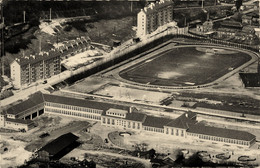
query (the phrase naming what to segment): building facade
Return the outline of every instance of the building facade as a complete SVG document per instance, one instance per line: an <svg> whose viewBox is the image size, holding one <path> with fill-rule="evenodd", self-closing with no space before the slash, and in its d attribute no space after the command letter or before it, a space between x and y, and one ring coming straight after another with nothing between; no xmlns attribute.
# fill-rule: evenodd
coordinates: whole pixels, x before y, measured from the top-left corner
<svg viewBox="0 0 260 168"><path fill-rule="evenodd" d="M90 39L83 37L74 40L66 41L61 44L55 48L53 48L47 52L41 52L36 55L22 56L13 60L10 65L10 73L11 79L15 88L20 88L21 86L28 85L37 81L44 80L49 78L60 73L61 71L61 62L62 60L89 49L90 45Z"/></svg>
<svg viewBox="0 0 260 168"><path fill-rule="evenodd" d="M200 25L196 25L196 31L199 32L206 33L212 31L213 31L213 22L211 21L208 21L204 22L202 25L198 24Z"/></svg>
<svg viewBox="0 0 260 168"><path fill-rule="evenodd" d="M19 88L23 85L30 84L37 81L42 80L49 78L54 75L58 74L61 72L60 61L61 63L60 55L56 52L49 52L51 53L46 53L35 56L36 55L27 56L19 58L16 58L10 65L10 71L11 79L15 88Z"/></svg>
<svg viewBox="0 0 260 168"><path fill-rule="evenodd" d="M161 0L158 2L149 4L148 7L146 7L139 12L137 16L137 36L143 36L147 34L149 34L157 29L157 28L173 21L173 1L171 0Z"/></svg>
<svg viewBox="0 0 260 168"><path fill-rule="evenodd" d="M142 132L151 132L174 138L178 138L190 140L204 140L214 142L251 147L256 141L256 136L248 132L223 128L211 127L197 122L196 117L197 117L196 113L191 112L187 112L174 119L152 116L139 112L136 108L101 102L73 98L47 94L42 94L41 92L37 92L29 99L6 110L5 113L1 111L1 127L4 127L14 129L23 129L28 130L33 124L32 119L44 113L73 117L101 122L101 126L111 127L128 130L132 130Z"/></svg>

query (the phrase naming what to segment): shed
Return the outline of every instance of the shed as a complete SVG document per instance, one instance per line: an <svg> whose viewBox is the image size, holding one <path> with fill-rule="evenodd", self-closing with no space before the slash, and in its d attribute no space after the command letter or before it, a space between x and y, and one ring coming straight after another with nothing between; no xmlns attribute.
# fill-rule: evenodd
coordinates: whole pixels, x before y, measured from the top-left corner
<svg viewBox="0 0 260 168"><path fill-rule="evenodd" d="M58 160L63 156L73 149L74 149L77 144L79 144L75 141L77 141L79 137L71 133L67 133L60 136L47 144L41 148L38 152L39 159L44 160Z"/></svg>

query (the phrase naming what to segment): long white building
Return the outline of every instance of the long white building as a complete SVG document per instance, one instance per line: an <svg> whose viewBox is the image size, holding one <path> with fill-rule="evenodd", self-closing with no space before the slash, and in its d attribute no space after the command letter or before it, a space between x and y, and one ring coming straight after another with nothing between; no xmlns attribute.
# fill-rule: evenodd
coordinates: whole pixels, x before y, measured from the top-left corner
<svg viewBox="0 0 260 168"><path fill-rule="evenodd" d="M256 136L250 133L244 131L213 127L198 123L196 119L196 113L191 112L185 113L175 119L151 116L140 112L136 108L109 103L100 102L54 95L46 94L42 94L41 92L37 92L27 100L8 109L1 112L0 115L0 127L8 128L17 130L22 129L29 130L33 125L33 119L45 113L60 115L101 122L101 125L105 127L113 127L121 129L149 132L159 133L159 134L168 136L170 138L183 138L191 140L195 139L227 144L225 143L241 146L251 147L256 141Z"/></svg>

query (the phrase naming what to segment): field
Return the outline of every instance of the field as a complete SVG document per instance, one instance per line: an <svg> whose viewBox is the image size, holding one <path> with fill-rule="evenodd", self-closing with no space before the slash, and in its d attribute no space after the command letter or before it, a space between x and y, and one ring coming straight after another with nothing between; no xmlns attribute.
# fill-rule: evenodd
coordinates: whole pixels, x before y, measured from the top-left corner
<svg viewBox="0 0 260 168"><path fill-rule="evenodd" d="M120 72L119 75L123 78L132 81L145 84L159 85L168 86L182 86L199 85L208 83L212 82L234 69L242 65L251 59L251 56L245 53L237 51L225 49L205 47L178 47L170 50L164 51L164 52L146 60L138 63Z"/></svg>

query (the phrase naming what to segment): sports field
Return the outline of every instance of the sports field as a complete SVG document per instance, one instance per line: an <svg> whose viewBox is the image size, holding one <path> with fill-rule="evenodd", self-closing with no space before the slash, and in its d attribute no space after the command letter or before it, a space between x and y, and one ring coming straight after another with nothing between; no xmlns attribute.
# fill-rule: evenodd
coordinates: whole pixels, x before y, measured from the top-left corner
<svg viewBox="0 0 260 168"><path fill-rule="evenodd" d="M246 53L233 50L219 48L205 47L178 47L166 51L144 61L138 63L132 66L121 71L119 74L122 78L132 81L144 84L158 85L169 86L188 86L205 84L213 81L217 79L245 63L251 59L250 55Z"/></svg>

